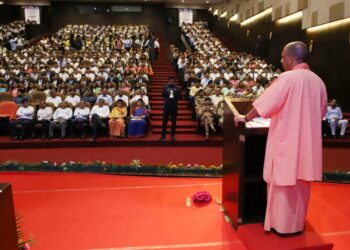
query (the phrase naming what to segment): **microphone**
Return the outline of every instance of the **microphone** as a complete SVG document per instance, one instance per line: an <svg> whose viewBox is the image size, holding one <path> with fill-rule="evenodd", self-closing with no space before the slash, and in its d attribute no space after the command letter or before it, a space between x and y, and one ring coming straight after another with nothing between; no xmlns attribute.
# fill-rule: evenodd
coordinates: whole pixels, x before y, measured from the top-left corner
<svg viewBox="0 0 350 250"><path fill-rule="evenodd" d="M256 95L258 88L256 88L256 89L253 93L253 94L248 100L242 111L242 114L245 114L247 110L246 110L248 106L251 101Z"/></svg>

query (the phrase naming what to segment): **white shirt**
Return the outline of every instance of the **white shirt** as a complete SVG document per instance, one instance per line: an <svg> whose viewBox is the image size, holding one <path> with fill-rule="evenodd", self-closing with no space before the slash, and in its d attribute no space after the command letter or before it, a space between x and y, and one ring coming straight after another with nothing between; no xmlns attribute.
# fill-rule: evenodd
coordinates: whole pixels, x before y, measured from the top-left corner
<svg viewBox="0 0 350 250"><path fill-rule="evenodd" d="M218 105L222 100L223 102L223 96L211 95L210 97L214 105L214 106L218 106Z"/></svg>
<svg viewBox="0 0 350 250"><path fill-rule="evenodd" d="M51 107L45 107L44 109L40 108L37 113L37 118L39 121L44 120L50 120L52 118L53 112Z"/></svg>
<svg viewBox="0 0 350 250"><path fill-rule="evenodd" d="M49 95L46 99L47 104L48 103L52 103L56 106L54 107L58 107L58 105L62 102L62 98L59 96L57 96L54 98L50 96Z"/></svg>
<svg viewBox="0 0 350 250"><path fill-rule="evenodd" d="M128 96L124 95L121 96L117 95L116 95L114 99L115 101L122 100L123 100L126 106L128 107L129 105L129 100Z"/></svg>
<svg viewBox="0 0 350 250"><path fill-rule="evenodd" d="M88 117L90 112L90 109L86 107L85 108L81 108L79 107L75 109L74 113L74 117L77 119L82 119L87 120Z"/></svg>
<svg viewBox="0 0 350 250"><path fill-rule="evenodd" d="M113 101L111 96L107 94L105 97L102 93L101 95L98 96L96 103L98 103L99 99L103 99L108 106L112 106L111 105Z"/></svg>
<svg viewBox="0 0 350 250"><path fill-rule="evenodd" d="M21 107L17 110L16 114L18 119L25 119L32 120L33 118L34 112L34 108L31 106L27 106L29 107Z"/></svg>
<svg viewBox="0 0 350 250"><path fill-rule="evenodd" d="M144 95L143 94L142 98L141 97L141 95L135 95L130 101L130 103L135 102L136 102L140 99L144 100L143 101L145 105L149 105L149 100L148 96Z"/></svg>
<svg viewBox="0 0 350 250"><path fill-rule="evenodd" d="M110 114L110 110L108 106L106 105L102 106L104 107L100 107L97 105L95 105L92 109L90 113L90 117L91 119L92 115L97 114L99 117L104 118L108 118L109 114Z"/></svg>
<svg viewBox="0 0 350 250"><path fill-rule="evenodd" d="M74 95L73 97L70 95L66 97L65 100L66 102L70 103L74 106L78 103L79 103L81 99L78 95Z"/></svg>
<svg viewBox="0 0 350 250"><path fill-rule="evenodd" d="M67 107L68 108L57 108L53 115L53 119L56 121L61 120L70 120L68 119L72 118L73 114L72 109Z"/></svg>

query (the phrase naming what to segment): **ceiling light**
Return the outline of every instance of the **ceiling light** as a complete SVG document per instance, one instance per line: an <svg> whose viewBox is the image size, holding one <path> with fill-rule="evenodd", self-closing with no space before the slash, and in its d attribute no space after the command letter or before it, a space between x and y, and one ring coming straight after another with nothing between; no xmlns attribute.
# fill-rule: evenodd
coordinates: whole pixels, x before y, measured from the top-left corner
<svg viewBox="0 0 350 250"><path fill-rule="evenodd" d="M271 7L267 9L247 19L240 23L243 26L247 25L267 15L272 13L272 7Z"/></svg>
<svg viewBox="0 0 350 250"><path fill-rule="evenodd" d="M213 15L218 15L218 9L216 9L213 13Z"/></svg>
<svg viewBox="0 0 350 250"><path fill-rule="evenodd" d="M234 15L228 20L231 22L237 21L238 19L238 13Z"/></svg>
<svg viewBox="0 0 350 250"><path fill-rule="evenodd" d="M209 4L209 1L206 1L207 4Z"/></svg>
<svg viewBox="0 0 350 250"><path fill-rule="evenodd" d="M223 18L227 16L227 11L223 12L220 16L220 18Z"/></svg>
<svg viewBox="0 0 350 250"><path fill-rule="evenodd" d="M276 22L279 24L283 24L291 22L296 20L302 18L303 14L303 13L304 12L301 11L297 12L293 14L287 16L277 20Z"/></svg>
<svg viewBox="0 0 350 250"><path fill-rule="evenodd" d="M184 3L184 0L180 1L183 3Z"/></svg>
<svg viewBox="0 0 350 250"><path fill-rule="evenodd" d="M344 19L343 19L336 21L311 27L307 29L307 32L315 32L322 31L338 27L344 25L349 24L350 22L350 18L346 18Z"/></svg>

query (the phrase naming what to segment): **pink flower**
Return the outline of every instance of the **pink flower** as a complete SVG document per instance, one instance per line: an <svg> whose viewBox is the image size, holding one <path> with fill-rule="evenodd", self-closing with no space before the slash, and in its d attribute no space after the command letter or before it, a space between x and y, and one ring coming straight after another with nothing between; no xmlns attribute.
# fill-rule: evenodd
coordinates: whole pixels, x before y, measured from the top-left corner
<svg viewBox="0 0 350 250"><path fill-rule="evenodd" d="M204 191L202 192L198 192L192 196L193 203L194 202L203 202L207 203L211 201L212 197L211 196L208 192Z"/></svg>

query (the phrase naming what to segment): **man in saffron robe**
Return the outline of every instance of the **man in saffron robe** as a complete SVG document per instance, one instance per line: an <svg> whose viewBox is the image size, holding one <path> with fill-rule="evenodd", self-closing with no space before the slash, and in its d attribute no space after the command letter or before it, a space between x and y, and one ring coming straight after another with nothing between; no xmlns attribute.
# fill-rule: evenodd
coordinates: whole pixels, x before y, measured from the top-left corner
<svg viewBox="0 0 350 250"><path fill-rule="evenodd" d="M310 181L320 181L322 177L322 144L321 121L325 114L327 105L327 95L324 83L316 74L311 71L305 62L308 50L306 45L301 42L293 42L286 45L283 50L281 62L285 71L271 86L254 101L252 110L246 116L240 115L235 117L235 125L239 122L247 122L260 115L264 118L271 118L266 148L263 176L267 184L267 204L264 228L267 232L272 229L281 234L289 234L303 232L310 194Z"/></svg>

